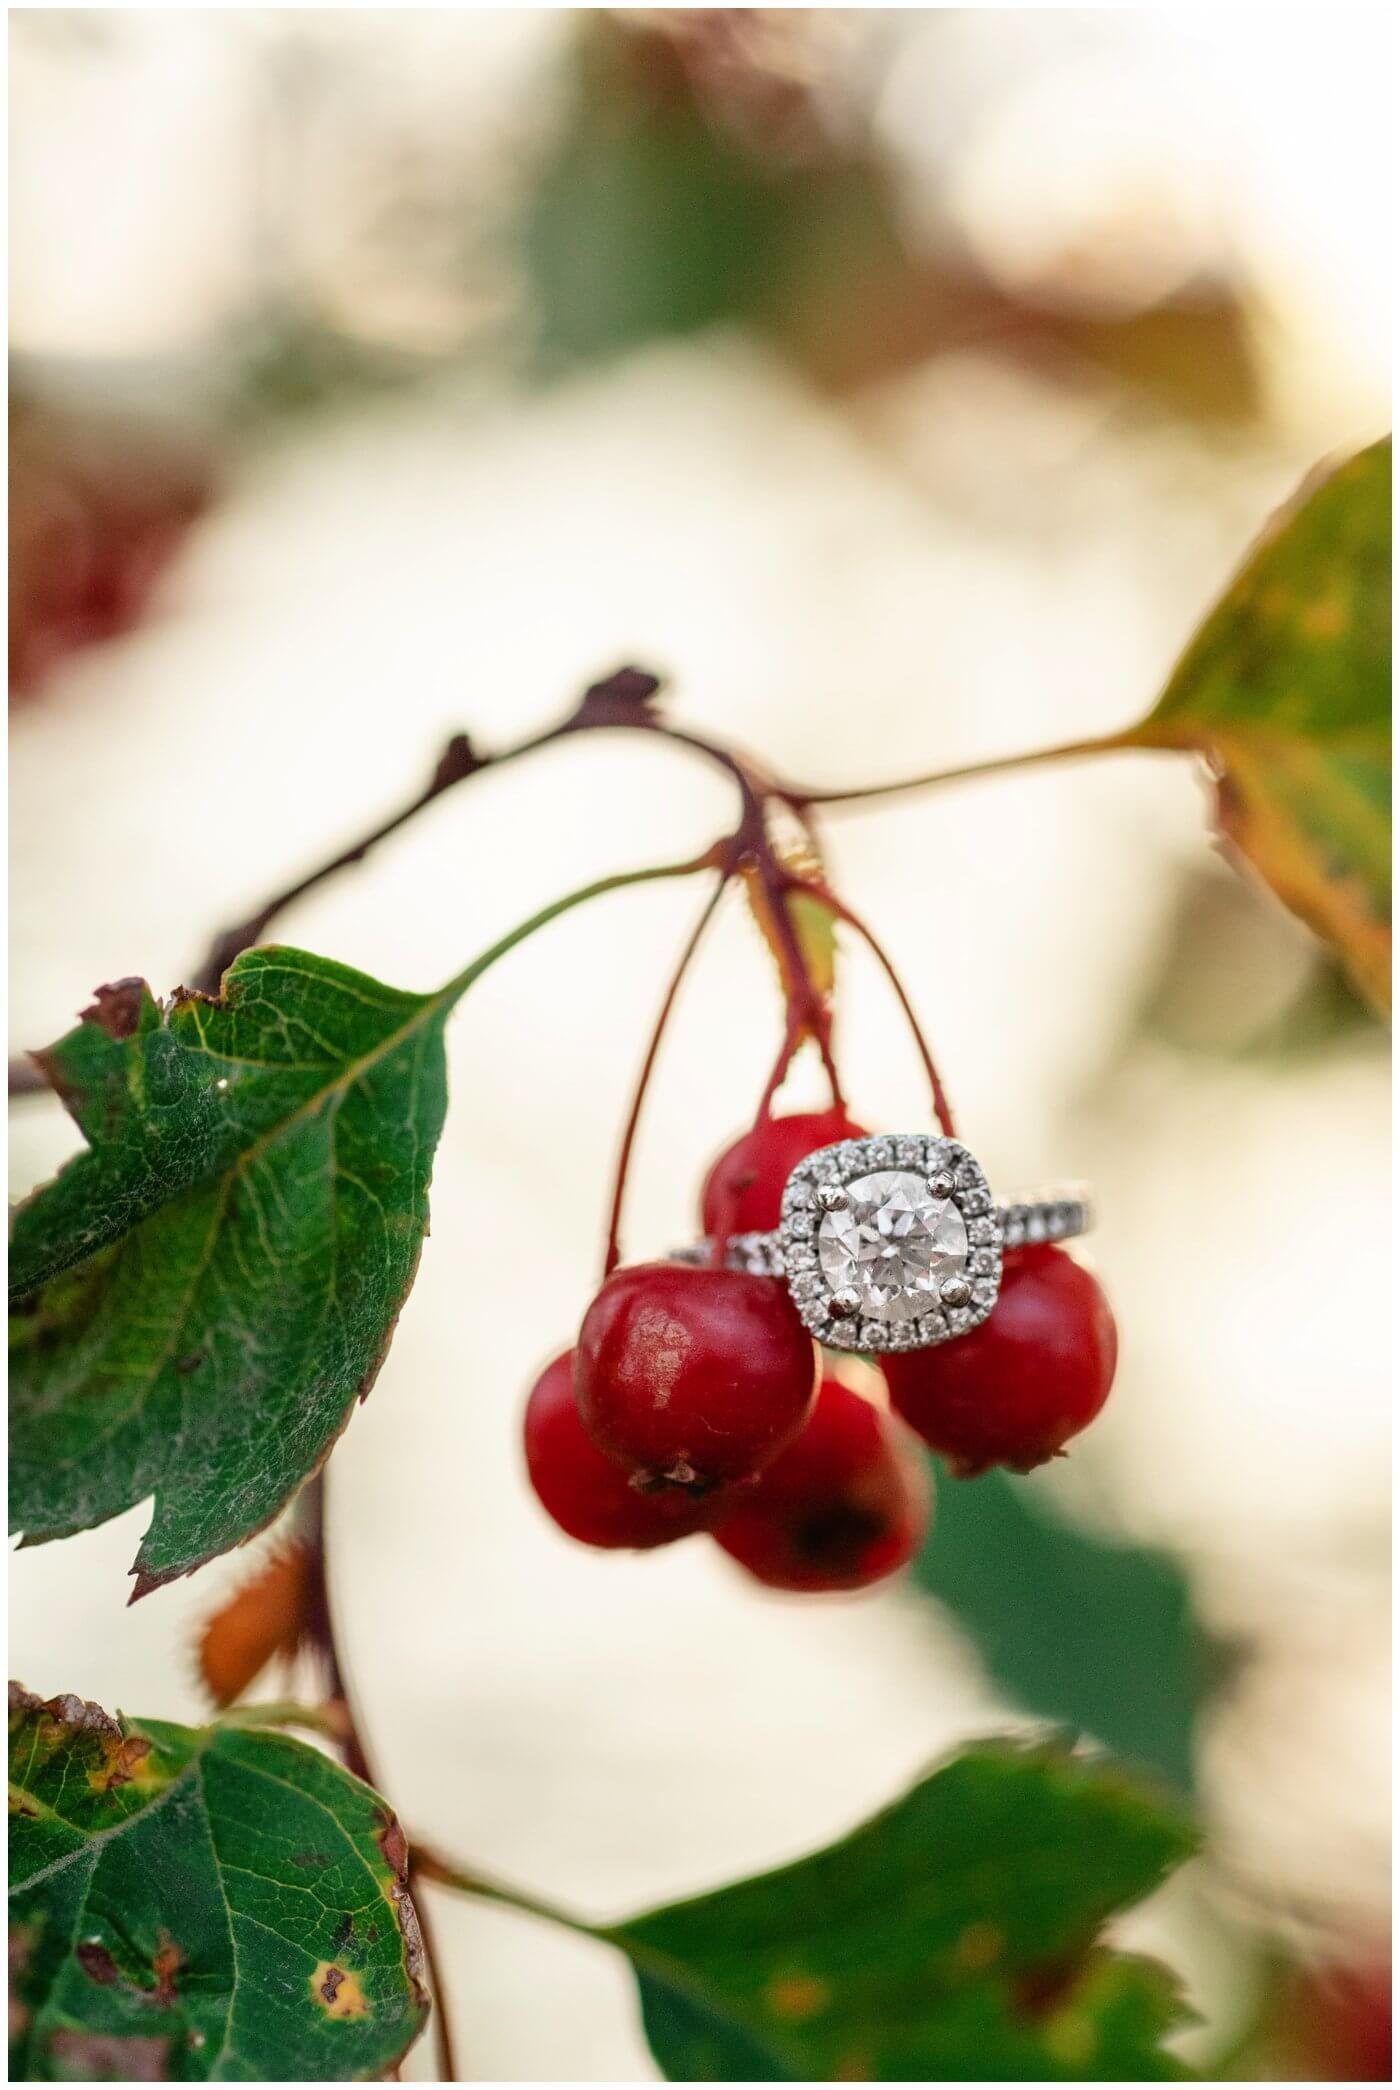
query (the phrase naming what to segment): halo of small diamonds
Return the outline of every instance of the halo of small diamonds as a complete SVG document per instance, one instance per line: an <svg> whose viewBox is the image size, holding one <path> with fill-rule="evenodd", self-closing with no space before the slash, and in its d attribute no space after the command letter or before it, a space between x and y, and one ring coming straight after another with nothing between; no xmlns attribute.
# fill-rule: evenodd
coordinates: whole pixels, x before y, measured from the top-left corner
<svg viewBox="0 0 1400 2090"><path fill-rule="evenodd" d="M961 1142L930 1134L846 1140L819 1150L798 1163L785 1187L777 1246L800 1317L817 1341L832 1348L866 1353L928 1347L947 1340L984 1320L996 1301L1001 1273L1001 1228L983 1170ZM840 1288L823 1269L818 1240L822 1222L841 1217L824 1211L816 1193L829 1185L842 1189L891 1171L918 1179L921 1187L947 1177L953 1186L945 1202L959 1214L967 1243L965 1271L970 1297L955 1308L929 1296L922 1312L906 1310L901 1318L875 1318L869 1313L845 1315L832 1311L832 1294Z"/></svg>

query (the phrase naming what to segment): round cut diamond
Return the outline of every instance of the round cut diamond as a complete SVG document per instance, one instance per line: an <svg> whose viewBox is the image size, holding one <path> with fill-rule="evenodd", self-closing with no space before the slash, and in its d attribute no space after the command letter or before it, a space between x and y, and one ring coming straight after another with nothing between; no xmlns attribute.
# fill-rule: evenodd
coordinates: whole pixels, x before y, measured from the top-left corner
<svg viewBox="0 0 1400 2090"><path fill-rule="evenodd" d="M967 1231L962 1214L953 1201L933 1197L923 1176L903 1171L881 1170L845 1184L846 1207L823 1217L816 1237L822 1274L833 1291L851 1288L859 1295L861 1313L872 1321L891 1323L914 1319L939 1303L939 1288L946 1279L964 1275L968 1251Z"/></svg>

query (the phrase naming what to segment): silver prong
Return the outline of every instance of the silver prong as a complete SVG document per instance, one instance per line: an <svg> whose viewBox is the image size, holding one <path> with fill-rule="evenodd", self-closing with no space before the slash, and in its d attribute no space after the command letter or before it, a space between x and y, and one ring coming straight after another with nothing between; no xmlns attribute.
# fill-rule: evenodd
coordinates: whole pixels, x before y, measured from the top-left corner
<svg viewBox="0 0 1400 2090"><path fill-rule="evenodd" d="M837 1291L831 1296L830 1307L832 1314L843 1319L850 1318L859 1312L861 1302L859 1293L855 1289L847 1287Z"/></svg>
<svg viewBox="0 0 1400 2090"><path fill-rule="evenodd" d="M951 1277L943 1281L940 1287L940 1299L946 1307L959 1308L966 1306L971 1300L971 1288L967 1281L958 1277Z"/></svg>
<svg viewBox="0 0 1400 2090"><path fill-rule="evenodd" d="M833 1213L846 1209L849 1203L848 1195L840 1185L832 1183L824 1183L818 1186L816 1193L817 1204L824 1212Z"/></svg>
<svg viewBox="0 0 1400 2090"><path fill-rule="evenodd" d="M927 1187L934 1198L943 1200L952 1197L955 1187L955 1182L952 1174L940 1172L929 1178Z"/></svg>

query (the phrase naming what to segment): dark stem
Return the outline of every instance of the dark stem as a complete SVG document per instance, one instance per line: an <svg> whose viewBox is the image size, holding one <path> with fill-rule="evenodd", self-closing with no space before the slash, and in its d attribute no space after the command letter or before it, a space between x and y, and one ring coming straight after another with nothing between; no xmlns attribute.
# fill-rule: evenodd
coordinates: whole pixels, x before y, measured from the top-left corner
<svg viewBox="0 0 1400 2090"><path fill-rule="evenodd" d="M619 1263L621 1219L632 1152L644 1102L665 1030L682 982L728 882L729 871L722 867L718 880L681 953L665 993L650 1038L627 1119L616 1170L603 1269L604 1278L610 1275Z"/></svg>
<svg viewBox="0 0 1400 2090"><path fill-rule="evenodd" d="M307 1637L321 1662L329 1697L342 1709L336 1736L346 1768L382 1795L357 1719L338 1643L330 1594L326 1526L326 1468L322 1468L307 1484L297 1502L296 1518L307 1543L311 1566L308 1605ZM433 2007L433 2017L443 2081L460 2081L449 2008L432 1921L421 1898L415 1903ZM410 1887L416 1872L423 1871L410 1844L408 1864Z"/></svg>
<svg viewBox="0 0 1400 2090"><path fill-rule="evenodd" d="M770 777L748 759L701 735L669 724L652 706L661 686L657 677L626 667L592 686L570 714L550 728L494 753L479 754L465 734L455 735L447 744L426 786L398 811L314 869L272 895L243 922L218 934L189 984L215 994L224 972L242 950L257 942L285 909L343 869L359 863L377 846L455 785L575 734L601 730L642 730L691 750L723 769L738 786L742 809L733 867L748 858L770 903L775 931L790 969L789 992L796 989L804 1022L818 1044L836 1105L841 1105L840 1085L830 1046L830 1013L814 990L782 896L790 880L767 835L763 810L775 799L789 807L810 831L809 809L859 804L896 794L1135 745L1131 735L1113 735L879 785L835 791L795 787ZM47 1092L49 1084L27 1059L10 1062L8 1088L12 1099Z"/></svg>
<svg viewBox="0 0 1400 2090"><path fill-rule="evenodd" d="M307 1637L322 1665L328 1696L344 1707L341 1729L341 1750L347 1768L366 1783L378 1787L356 1720L355 1711L341 1663L329 1593L325 1506L326 1492L324 1468L309 1480L297 1502L296 1518L308 1550L309 1580L307 1600Z"/></svg>
<svg viewBox="0 0 1400 2090"><path fill-rule="evenodd" d="M467 735L459 733L449 740L426 787L398 811L346 849L274 895L241 924L219 933L189 985L211 995L217 994L224 972L240 953L258 942L273 919L290 905L342 869L361 862L373 848L406 825L446 791L490 764L475 754Z"/></svg>
<svg viewBox="0 0 1400 2090"><path fill-rule="evenodd" d="M755 1128L770 1117L774 1100L786 1077L803 1037L801 1026L789 1009L782 1042L755 1114L754 1124ZM837 1109L844 1107L839 1094L833 1092L833 1103Z"/></svg>
<svg viewBox="0 0 1400 2090"><path fill-rule="evenodd" d="M859 918L820 881L809 878L799 878L789 872L790 882L818 898L860 935L885 973L899 1001L924 1066L930 1085L934 1115L943 1134L950 1138L955 1136L952 1115L940 1077L912 1005L891 959L865 923Z"/></svg>

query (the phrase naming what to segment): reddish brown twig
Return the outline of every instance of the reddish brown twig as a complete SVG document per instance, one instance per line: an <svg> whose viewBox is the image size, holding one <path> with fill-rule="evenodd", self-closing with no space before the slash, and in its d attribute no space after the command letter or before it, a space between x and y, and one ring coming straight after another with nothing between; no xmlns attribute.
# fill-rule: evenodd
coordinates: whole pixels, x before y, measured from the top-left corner
<svg viewBox="0 0 1400 2090"><path fill-rule="evenodd" d="M340 1710L336 1725L337 1739L346 1768L382 1795L384 1790L376 1775L358 1722L337 1637L329 1586L325 1472L324 1467L306 1485L296 1503L297 1523L308 1547L310 1559L307 1636L321 1664L328 1696ZM415 1904L433 2007L433 2018L443 2080L453 2082L460 2080L450 2011L432 1922L420 1898ZM410 1885L416 1869L411 1845L408 1860Z"/></svg>
<svg viewBox="0 0 1400 2090"><path fill-rule="evenodd" d="M669 982L651 1034L625 1126L616 1169L603 1268L605 1279L617 1266L620 1259L621 1220L630 1163L641 1114L661 1044L678 992L728 882L729 872L724 867L684 947Z"/></svg>
<svg viewBox="0 0 1400 2090"><path fill-rule="evenodd" d="M789 883L817 897L861 937L885 973L899 1001L924 1066L930 1085L934 1115L943 1134L948 1137L954 1137L954 1124L944 1088L930 1050L908 996L891 959L865 923L821 881L786 873Z"/></svg>

